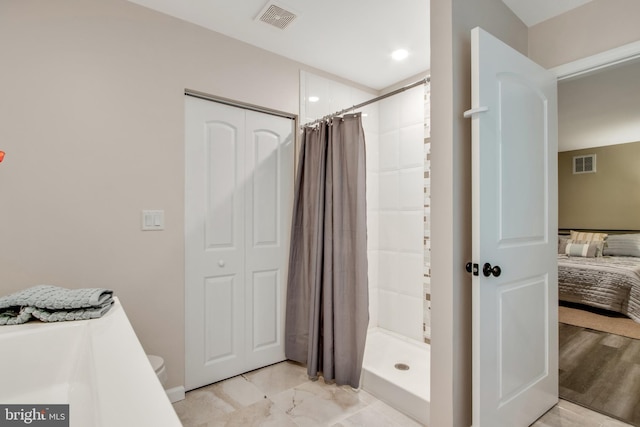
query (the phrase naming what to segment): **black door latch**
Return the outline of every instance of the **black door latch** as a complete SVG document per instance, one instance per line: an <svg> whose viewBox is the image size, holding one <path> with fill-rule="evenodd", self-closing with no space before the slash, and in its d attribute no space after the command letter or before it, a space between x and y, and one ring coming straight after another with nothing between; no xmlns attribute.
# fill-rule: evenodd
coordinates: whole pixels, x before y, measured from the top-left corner
<svg viewBox="0 0 640 427"><path fill-rule="evenodd" d="M479 274L479 265L474 263L468 262L465 267L467 272L470 273L471 273L475 276L478 276Z"/></svg>

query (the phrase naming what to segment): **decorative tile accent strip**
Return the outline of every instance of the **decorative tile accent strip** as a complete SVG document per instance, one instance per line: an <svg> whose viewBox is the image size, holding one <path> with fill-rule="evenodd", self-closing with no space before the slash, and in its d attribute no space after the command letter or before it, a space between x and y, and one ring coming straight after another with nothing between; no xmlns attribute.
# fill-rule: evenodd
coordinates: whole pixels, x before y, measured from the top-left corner
<svg viewBox="0 0 640 427"><path fill-rule="evenodd" d="M430 151L431 147L430 134L430 84L425 84L424 107L424 202L424 266L423 291L425 296L423 314L423 333L425 343L430 344L431 340L430 314L431 304L431 288L430 279L431 275L430 264L430 253L431 249L430 240L430 189Z"/></svg>

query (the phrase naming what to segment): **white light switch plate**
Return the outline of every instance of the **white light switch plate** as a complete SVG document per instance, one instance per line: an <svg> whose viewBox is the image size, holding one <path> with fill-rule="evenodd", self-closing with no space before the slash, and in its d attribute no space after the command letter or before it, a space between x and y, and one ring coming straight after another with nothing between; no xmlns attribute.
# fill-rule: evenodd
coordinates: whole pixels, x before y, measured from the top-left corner
<svg viewBox="0 0 640 427"><path fill-rule="evenodd" d="M147 231L164 230L164 210L142 210L142 230Z"/></svg>

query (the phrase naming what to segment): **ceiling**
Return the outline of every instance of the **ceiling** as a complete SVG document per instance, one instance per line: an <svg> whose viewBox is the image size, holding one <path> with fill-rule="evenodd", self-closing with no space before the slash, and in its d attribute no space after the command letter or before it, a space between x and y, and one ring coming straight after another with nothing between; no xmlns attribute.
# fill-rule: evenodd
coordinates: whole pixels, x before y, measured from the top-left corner
<svg viewBox="0 0 640 427"><path fill-rule="evenodd" d="M138 4L201 26L377 90L382 89L430 69L429 17L429 0L307 0L128 0ZM528 26L575 8L592 0L503 0ZM297 15L284 30L257 20L267 4L273 4ZM396 61L391 58L391 52L400 48L406 49L410 54L404 61Z"/></svg>

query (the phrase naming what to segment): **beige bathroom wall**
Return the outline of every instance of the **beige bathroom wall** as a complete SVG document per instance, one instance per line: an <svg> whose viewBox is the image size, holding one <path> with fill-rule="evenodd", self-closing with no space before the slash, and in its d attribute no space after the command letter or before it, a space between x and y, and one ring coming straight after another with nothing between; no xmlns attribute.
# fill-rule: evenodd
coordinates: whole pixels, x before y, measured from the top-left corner
<svg viewBox="0 0 640 427"><path fill-rule="evenodd" d="M580 59L618 47L622 45L640 40L640 26L637 21L640 14L640 2L636 0L595 0L568 12L535 25L529 28L529 56L535 61L546 68L550 68Z"/></svg>
<svg viewBox="0 0 640 427"><path fill-rule="evenodd" d="M236 100L297 114L299 98L299 71L302 67L323 75L327 74L205 29L147 9L123 0L3 0L0 5L0 149L7 153L0 167L0 296L42 282L71 288L98 287L112 288L121 301L146 351L164 356L169 373L169 388L184 384L184 88L193 89ZM142 209L164 209L165 231L140 231Z"/></svg>

